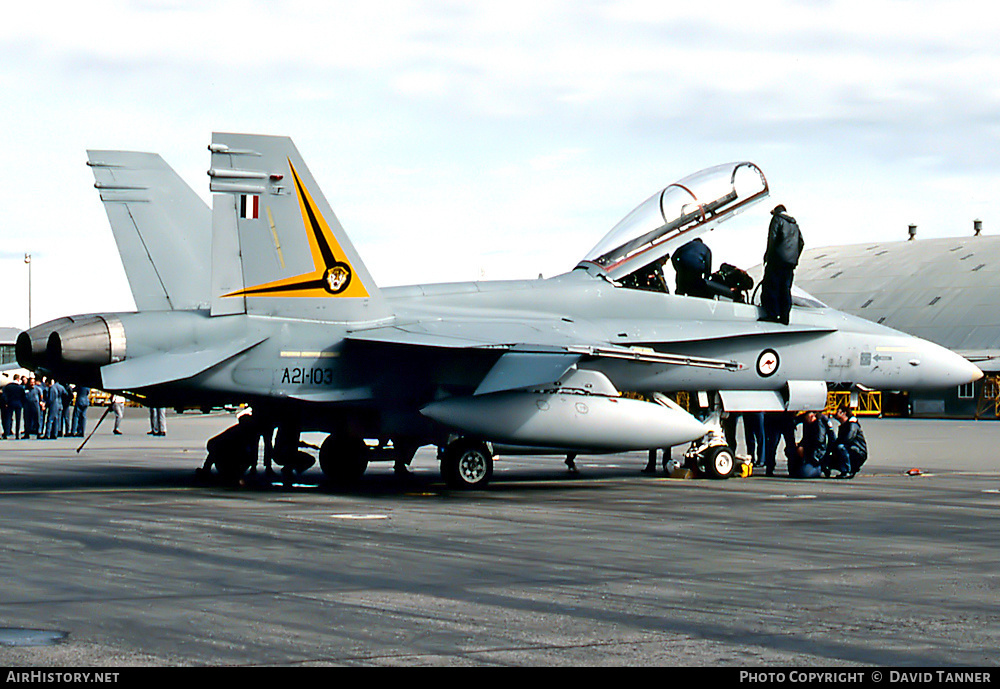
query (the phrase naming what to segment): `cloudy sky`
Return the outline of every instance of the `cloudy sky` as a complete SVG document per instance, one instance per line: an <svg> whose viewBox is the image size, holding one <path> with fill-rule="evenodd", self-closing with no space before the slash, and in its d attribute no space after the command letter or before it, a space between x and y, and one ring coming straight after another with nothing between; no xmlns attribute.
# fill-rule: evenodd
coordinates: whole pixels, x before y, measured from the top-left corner
<svg viewBox="0 0 1000 689"><path fill-rule="evenodd" d="M586 1L224 2L174 0L92 1L8 6L0 30L0 154L7 179L0 185L0 326L27 326L28 276L23 253L32 253L32 324L70 313L131 309L134 304L86 161L87 148L157 151L206 199L211 131L238 131L292 136L379 285L478 279L529 278L568 271L624 215L658 189L699 169L734 160L754 160L768 176L773 198L798 218L809 246L903 239L911 222L923 237L969 234L973 219L982 219L986 234L1000 233L997 192L1000 187L1000 13L991 2L867 0L719 2ZM769 201L709 236L716 257L750 267L762 252Z"/></svg>

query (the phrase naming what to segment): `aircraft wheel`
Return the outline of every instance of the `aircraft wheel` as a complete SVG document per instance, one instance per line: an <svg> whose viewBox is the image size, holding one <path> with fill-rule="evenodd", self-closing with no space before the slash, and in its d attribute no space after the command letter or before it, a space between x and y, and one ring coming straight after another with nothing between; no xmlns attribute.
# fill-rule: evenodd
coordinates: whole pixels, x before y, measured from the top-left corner
<svg viewBox="0 0 1000 689"><path fill-rule="evenodd" d="M463 489L477 489L485 487L492 478L493 470L493 457L489 446L484 442L465 439L459 439L448 445L444 453L441 466L443 478L449 487Z"/></svg>
<svg viewBox="0 0 1000 689"><path fill-rule="evenodd" d="M709 447L705 452L702 466L705 474L714 479L725 479L731 476L735 467L735 459L733 454L729 447L724 445Z"/></svg>
<svg viewBox="0 0 1000 689"><path fill-rule="evenodd" d="M320 448L319 455L319 464L326 478L334 482L343 484L356 482L364 473L368 465L367 452L367 447L361 438L331 434L325 439Z"/></svg>

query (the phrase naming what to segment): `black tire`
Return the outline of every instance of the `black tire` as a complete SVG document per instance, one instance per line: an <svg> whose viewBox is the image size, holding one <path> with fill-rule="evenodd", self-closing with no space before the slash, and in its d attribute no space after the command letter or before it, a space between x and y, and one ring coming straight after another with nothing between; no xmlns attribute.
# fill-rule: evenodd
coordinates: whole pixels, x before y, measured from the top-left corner
<svg viewBox="0 0 1000 689"><path fill-rule="evenodd" d="M735 458L733 453L727 445L711 446L705 451L703 460L701 464L703 471L709 478L716 479L727 479L732 475L736 465Z"/></svg>
<svg viewBox="0 0 1000 689"><path fill-rule="evenodd" d="M319 455L319 463L325 477L334 483L343 484L350 484L358 481L367 469L368 460L367 455L368 449L363 439L349 436L340 436L332 434L325 439L320 448Z"/></svg>
<svg viewBox="0 0 1000 689"><path fill-rule="evenodd" d="M493 458L491 450L485 442L466 439L460 439L449 444L445 450L441 465L442 476L449 487L459 489L483 489L490 481L493 474Z"/></svg>

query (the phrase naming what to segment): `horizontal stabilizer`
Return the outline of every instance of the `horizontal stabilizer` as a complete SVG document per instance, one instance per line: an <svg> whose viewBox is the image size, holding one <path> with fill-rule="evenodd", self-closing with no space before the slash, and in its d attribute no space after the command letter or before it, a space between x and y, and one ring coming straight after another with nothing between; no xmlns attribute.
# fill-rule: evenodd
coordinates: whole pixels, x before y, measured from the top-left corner
<svg viewBox="0 0 1000 689"><path fill-rule="evenodd" d="M133 390L191 378L210 369L252 348L267 339L262 337L231 342L223 346L199 350L179 350L130 359L101 367L102 389L111 390Z"/></svg>

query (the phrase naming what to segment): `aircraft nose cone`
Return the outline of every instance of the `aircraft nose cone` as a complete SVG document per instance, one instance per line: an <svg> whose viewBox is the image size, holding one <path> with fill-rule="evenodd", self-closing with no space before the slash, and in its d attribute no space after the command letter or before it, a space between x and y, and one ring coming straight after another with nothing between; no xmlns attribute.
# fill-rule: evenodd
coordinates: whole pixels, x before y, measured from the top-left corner
<svg viewBox="0 0 1000 689"><path fill-rule="evenodd" d="M969 369L966 374L972 376L970 382L974 382L984 377L984 372L975 365L970 362L966 361L966 364L968 364Z"/></svg>
<svg viewBox="0 0 1000 689"><path fill-rule="evenodd" d="M968 361L963 359L964 363L964 371L960 372L959 375L966 378L965 383L977 381L984 377L983 371L977 366Z"/></svg>
<svg viewBox="0 0 1000 689"><path fill-rule="evenodd" d="M925 343L925 347L910 361L910 365L919 369L920 377L926 386L940 388L955 387L976 381L983 377L983 373L977 366L958 354L939 346L929 343Z"/></svg>

